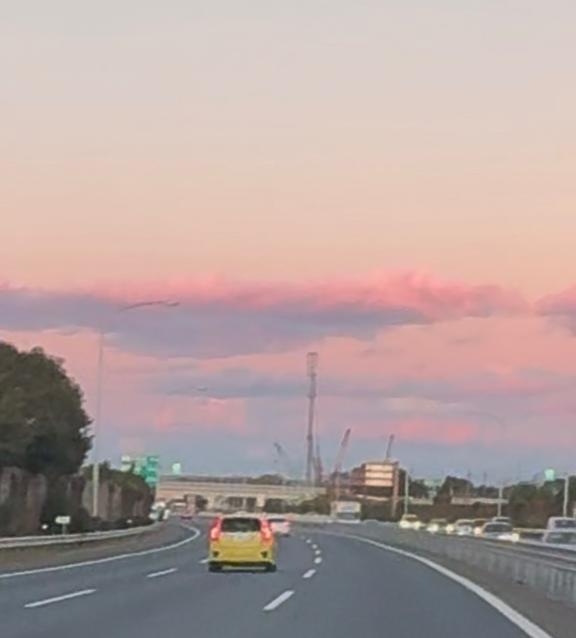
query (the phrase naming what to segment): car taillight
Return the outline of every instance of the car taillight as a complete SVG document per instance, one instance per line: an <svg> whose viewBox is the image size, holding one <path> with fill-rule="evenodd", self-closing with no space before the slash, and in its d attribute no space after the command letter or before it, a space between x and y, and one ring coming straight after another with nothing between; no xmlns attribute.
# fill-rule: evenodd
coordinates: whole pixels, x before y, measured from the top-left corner
<svg viewBox="0 0 576 638"><path fill-rule="evenodd" d="M210 541L218 541L220 538L221 532L220 521L216 521L210 530Z"/></svg>
<svg viewBox="0 0 576 638"><path fill-rule="evenodd" d="M273 534L272 530L270 526L267 522L262 522L261 525L261 537L263 542L268 542L272 540L273 538Z"/></svg>

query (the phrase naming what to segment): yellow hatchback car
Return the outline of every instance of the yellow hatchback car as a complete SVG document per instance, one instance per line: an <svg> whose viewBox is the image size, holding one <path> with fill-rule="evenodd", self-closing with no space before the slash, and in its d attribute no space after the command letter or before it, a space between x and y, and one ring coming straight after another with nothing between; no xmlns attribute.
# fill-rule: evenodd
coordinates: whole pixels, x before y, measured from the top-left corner
<svg viewBox="0 0 576 638"><path fill-rule="evenodd" d="M209 539L209 571L219 571L224 567L261 567L270 572L276 571L276 546L273 532L267 519L256 515L239 514L234 515L225 515L216 519L210 530Z"/></svg>

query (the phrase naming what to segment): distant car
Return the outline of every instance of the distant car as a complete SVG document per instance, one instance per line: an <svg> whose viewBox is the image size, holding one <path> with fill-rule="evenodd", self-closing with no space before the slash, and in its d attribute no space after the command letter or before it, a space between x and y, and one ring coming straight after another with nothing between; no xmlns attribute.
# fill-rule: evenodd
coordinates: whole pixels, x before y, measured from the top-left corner
<svg viewBox="0 0 576 638"><path fill-rule="evenodd" d="M285 537L290 536L291 532L291 528L290 523L286 518L282 517L270 517L267 519L274 534Z"/></svg>
<svg viewBox="0 0 576 638"><path fill-rule="evenodd" d="M260 567L268 571L276 571L276 545L273 531L267 519L256 515L236 515L219 516L214 522L209 533L209 559L208 566L210 571L219 571L225 567Z"/></svg>
<svg viewBox="0 0 576 638"><path fill-rule="evenodd" d="M448 524L447 519L437 518L435 519L431 519L425 528L427 532L432 533L444 533Z"/></svg>
<svg viewBox="0 0 576 638"><path fill-rule="evenodd" d="M576 544L576 519L568 517L550 517L547 522L546 530L543 535L542 540L544 543L548 543L568 545Z"/></svg>
<svg viewBox="0 0 576 638"><path fill-rule="evenodd" d="M479 518L481 519L474 519L473 526L473 532L475 536L477 536L481 535L482 530L484 526L488 521L487 519L483 519Z"/></svg>
<svg viewBox="0 0 576 638"><path fill-rule="evenodd" d="M483 538L509 541L516 542L520 539L519 535L512 527L509 523L491 521L486 523L482 528L480 535Z"/></svg>
<svg viewBox="0 0 576 638"><path fill-rule="evenodd" d="M416 515L412 514L406 514L401 517L399 524L400 529L409 529L418 530L423 525Z"/></svg>
<svg viewBox="0 0 576 638"><path fill-rule="evenodd" d="M542 538L542 542L547 544L570 545L576 545L576 530L562 530L552 531L548 530L544 532Z"/></svg>
<svg viewBox="0 0 576 638"><path fill-rule="evenodd" d="M570 530L576 531L576 518L568 517L550 517L547 522L546 529L550 531L562 531L560 530L572 531Z"/></svg>
<svg viewBox="0 0 576 638"><path fill-rule="evenodd" d="M453 524L451 533L458 536L466 536L473 535L474 529L474 519L459 519Z"/></svg>
<svg viewBox="0 0 576 638"><path fill-rule="evenodd" d="M512 523L511 518L507 516L496 516L492 518L490 522L501 523L506 523L511 525Z"/></svg>

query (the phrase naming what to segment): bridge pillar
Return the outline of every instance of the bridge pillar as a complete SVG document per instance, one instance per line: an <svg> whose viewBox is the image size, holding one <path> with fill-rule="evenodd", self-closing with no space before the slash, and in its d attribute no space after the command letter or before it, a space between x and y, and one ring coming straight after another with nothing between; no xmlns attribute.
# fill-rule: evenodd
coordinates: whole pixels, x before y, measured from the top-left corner
<svg viewBox="0 0 576 638"><path fill-rule="evenodd" d="M261 511L262 511L265 505L266 501L267 500L265 495L263 494L258 494L256 497L256 510Z"/></svg>

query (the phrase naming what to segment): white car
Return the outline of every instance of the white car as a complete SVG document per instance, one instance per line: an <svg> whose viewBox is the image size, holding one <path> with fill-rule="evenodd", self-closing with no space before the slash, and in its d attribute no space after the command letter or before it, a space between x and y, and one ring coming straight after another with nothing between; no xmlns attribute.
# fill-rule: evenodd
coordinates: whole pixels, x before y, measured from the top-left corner
<svg viewBox="0 0 576 638"><path fill-rule="evenodd" d="M458 536L468 536L473 535L474 531L474 520L470 519L458 519L453 525L451 533Z"/></svg>
<svg viewBox="0 0 576 638"><path fill-rule="evenodd" d="M270 517L267 519L274 534L280 536L290 536L291 532L291 528L290 523L286 518L282 517Z"/></svg>
<svg viewBox="0 0 576 638"><path fill-rule="evenodd" d="M545 543L549 543L565 545L572 545L576 544L576 519L568 517L550 517L547 522L546 530L543 535L542 540Z"/></svg>
<svg viewBox="0 0 576 638"><path fill-rule="evenodd" d="M399 524L400 529L408 529L419 530L422 524L416 515L412 514L406 514L401 517Z"/></svg>
<svg viewBox="0 0 576 638"><path fill-rule="evenodd" d="M516 542L520 540L519 533L515 532L511 525L507 523L490 521L484 525L480 534L480 537L505 541Z"/></svg>
<svg viewBox="0 0 576 638"><path fill-rule="evenodd" d="M576 518L568 517L550 517L547 522L546 530L550 531L576 531Z"/></svg>
<svg viewBox="0 0 576 638"><path fill-rule="evenodd" d="M512 524L511 519L510 517L504 516L496 516L492 518L490 522L499 523L501 523Z"/></svg>
<svg viewBox="0 0 576 638"><path fill-rule="evenodd" d="M442 533L446 533L447 523L447 519L432 519L426 527L426 531L433 534Z"/></svg>

